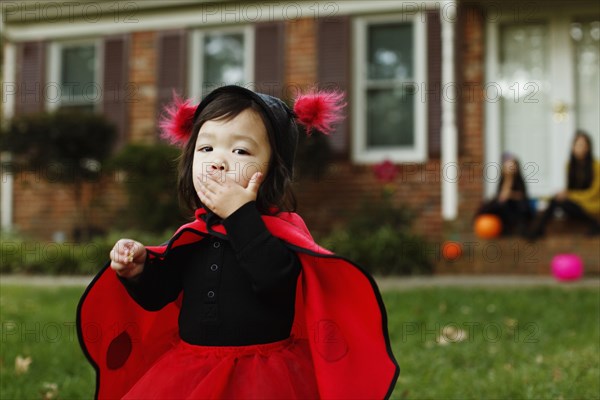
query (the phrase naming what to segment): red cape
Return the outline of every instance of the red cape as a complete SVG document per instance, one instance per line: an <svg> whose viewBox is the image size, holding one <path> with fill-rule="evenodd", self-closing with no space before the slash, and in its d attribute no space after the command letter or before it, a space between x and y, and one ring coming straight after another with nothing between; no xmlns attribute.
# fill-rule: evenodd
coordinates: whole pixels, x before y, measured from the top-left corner
<svg viewBox="0 0 600 400"><path fill-rule="evenodd" d="M376 399L389 398L399 374L399 367L393 355L388 335L386 311L376 284L369 274L348 260L335 255L315 243L301 218L296 213L281 213L276 216L263 216L263 220L271 233L285 242L287 246L296 252L302 264L302 271L298 280L295 318L291 334L296 337L309 340L320 397L328 399ZM77 328L79 340L84 353L96 371L96 398L121 398L158 358L179 341L177 317L179 313L180 299L155 312L145 311L130 297L108 263L96 276L87 288L79 303L77 313ZM206 224L201 218L182 226L166 245L147 247L149 256L162 258L174 247L203 239L207 234ZM211 227L215 231L226 234L223 225Z"/></svg>

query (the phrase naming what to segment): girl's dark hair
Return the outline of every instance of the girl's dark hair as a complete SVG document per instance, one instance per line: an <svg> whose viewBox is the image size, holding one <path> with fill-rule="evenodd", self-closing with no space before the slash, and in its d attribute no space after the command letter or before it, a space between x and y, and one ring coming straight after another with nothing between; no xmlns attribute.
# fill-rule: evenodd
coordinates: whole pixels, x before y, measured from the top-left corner
<svg viewBox="0 0 600 400"><path fill-rule="evenodd" d="M520 162L515 158L510 158L515 162L516 168L515 174L512 185L511 191L522 192L525 199L527 199L528 195L526 185L521 173L521 169ZM504 173L502 173L497 189L497 195L499 195L503 184L505 179Z"/></svg>
<svg viewBox="0 0 600 400"><path fill-rule="evenodd" d="M577 159L574 155L572 149L568 166L568 183L567 188L571 190L577 190L586 189L590 187L593 180L593 171L592 148L591 138L584 130L578 130L575 134L572 147L579 138L584 138L588 146L588 151L582 160Z"/></svg>
<svg viewBox="0 0 600 400"><path fill-rule="evenodd" d="M211 120L231 120L247 109L251 109L259 115L266 129L271 151L268 170L258 192L256 202L257 208L261 214L271 215L281 211L295 211L297 206L296 200L292 187L292 172L285 165L277 150L274 130L270 121L262 107L251 98L235 93L224 92L207 104L194 122L192 133L183 150L179 161L178 184L178 192L180 203L189 209L194 210L203 206L194 188L192 168L197 137L200 129L205 122Z"/></svg>

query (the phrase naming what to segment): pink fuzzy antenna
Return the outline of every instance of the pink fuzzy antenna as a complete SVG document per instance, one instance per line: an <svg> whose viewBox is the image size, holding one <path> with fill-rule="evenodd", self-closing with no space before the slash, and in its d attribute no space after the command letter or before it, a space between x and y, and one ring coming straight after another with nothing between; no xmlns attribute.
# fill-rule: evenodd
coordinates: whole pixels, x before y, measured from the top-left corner
<svg viewBox="0 0 600 400"><path fill-rule="evenodd" d="M193 118L197 105L192 104L192 100L188 99L184 100L174 92L173 95L173 101L164 108L165 116L164 114L159 123L159 127L161 128L161 137L176 145L183 145L186 143L192 132L193 126Z"/></svg>
<svg viewBox="0 0 600 400"><path fill-rule="evenodd" d="M318 91L314 90L307 93L298 95L295 100L294 105L294 110L300 123L306 127L307 135L311 135L313 128L327 135L333 130L333 125L344 118L341 112L346 105L343 101L344 93L335 91Z"/></svg>

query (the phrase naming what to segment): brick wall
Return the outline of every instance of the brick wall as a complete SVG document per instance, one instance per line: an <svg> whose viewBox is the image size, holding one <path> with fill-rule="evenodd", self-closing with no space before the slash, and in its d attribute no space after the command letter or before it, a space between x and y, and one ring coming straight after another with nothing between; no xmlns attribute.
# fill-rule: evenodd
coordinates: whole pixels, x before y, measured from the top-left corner
<svg viewBox="0 0 600 400"><path fill-rule="evenodd" d="M126 202L126 196L121 186L112 175L105 175L97 182L83 184L81 197L83 206L81 211L76 207L75 195L73 186L51 181L42 170L33 172L20 172L15 175L14 182L14 228L19 232L25 235L43 240L52 240L57 238L57 234L62 234L66 240L73 240L75 228L82 225L82 211L86 212L88 224L99 231L107 231L115 221L115 216L123 207Z"/></svg>
<svg viewBox="0 0 600 400"><path fill-rule="evenodd" d="M285 88L284 95L288 98L293 98L298 89L304 89L313 85L317 80L316 33L316 20L311 18L286 21L285 30Z"/></svg>
<svg viewBox="0 0 600 400"><path fill-rule="evenodd" d="M157 125L157 118L156 114L157 106L157 59L156 32L135 32L131 34L131 54L129 62L129 82L135 89L134 101L129 102L130 124L129 138L131 142L153 143L156 139Z"/></svg>
<svg viewBox="0 0 600 400"><path fill-rule="evenodd" d="M371 167L353 165L347 158L333 162L328 168L328 173L318 181L307 179L298 182L297 187L300 209L311 228L319 232L326 232L352 214L361 202L380 194L382 188L373 175ZM129 114L129 130L126 135L129 141L150 143L156 140L157 63L156 32L135 32L130 35L130 48L128 84L135 89L127 106ZM42 197L47 198L52 212L31 207L15 207L16 228L26 233L37 233L40 237L49 238L56 229L69 233L77 222L73 212L74 206L68 187L45 182L30 186L30 178L18 178L15 187L15 204L30 204L31 199ZM417 217L415 224L417 231L432 236L438 235L442 224L440 213L439 161L435 159L424 164L400 166L401 171L395 183L394 202L412 207ZM286 97L292 97L297 89L311 87L317 80L317 46L316 41L317 21L312 18L285 21L285 79ZM106 204L106 212L96 209L93 216L99 225L106 223L110 227L111 212L126 204L124 192L117 182L109 181L103 183L103 197L101 203ZM44 214L51 223L41 227L40 219ZM93 188L86 188L87 193Z"/></svg>
<svg viewBox="0 0 600 400"><path fill-rule="evenodd" d="M299 212L305 219L309 228L318 234L323 234L340 225L356 211L363 202L379 198L385 187L375 178L371 166L355 165L348 161L337 161L328 166L326 173L318 181L307 178L302 179L295 185L299 204ZM442 223L441 214L441 196L439 180L439 162L435 160L422 164L412 164L400 165L397 177L389 186L393 189L393 201L395 205L409 207L415 214L413 228L416 232L426 235L432 240L439 238Z"/></svg>

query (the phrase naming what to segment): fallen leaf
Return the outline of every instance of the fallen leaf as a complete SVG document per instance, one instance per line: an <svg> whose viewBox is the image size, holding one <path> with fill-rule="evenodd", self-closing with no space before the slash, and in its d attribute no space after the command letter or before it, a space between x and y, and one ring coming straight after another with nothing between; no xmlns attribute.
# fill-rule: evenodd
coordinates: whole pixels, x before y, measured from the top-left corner
<svg viewBox="0 0 600 400"><path fill-rule="evenodd" d="M553 381L555 382L560 381L562 377L562 373L560 369L558 368L554 368L553 373Z"/></svg>
<svg viewBox="0 0 600 400"><path fill-rule="evenodd" d="M535 360L537 364L541 364L543 361L543 355L537 355Z"/></svg>
<svg viewBox="0 0 600 400"><path fill-rule="evenodd" d="M462 330L450 325L451 326L445 326L442 330L441 334L437 337L436 342L440 345L446 345L449 343L461 342L466 340L468 336L466 331Z"/></svg>
<svg viewBox="0 0 600 400"><path fill-rule="evenodd" d="M32 362L32 361L31 357L22 357L21 355L17 355L15 359L15 374L20 375L28 372L29 367Z"/></svg>
<svg viewBox="0 0 600 400"><path fill-rule="evenodd" d="M42 399L45 400L49 400L54 399L57 397L58 393L58 385L55 383L44 382L42 386L43 387L42 394Z"/></svg>
<svg viewBox="0 0 600 400"><path fill-rule="evenodd" d="M504 324L509 328L515 329L518 324L518 320L511 318L505 318L504 320Z"/></svg>

